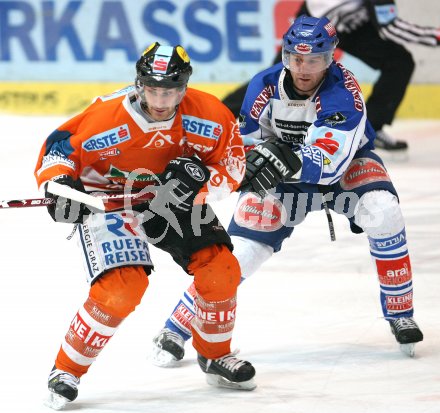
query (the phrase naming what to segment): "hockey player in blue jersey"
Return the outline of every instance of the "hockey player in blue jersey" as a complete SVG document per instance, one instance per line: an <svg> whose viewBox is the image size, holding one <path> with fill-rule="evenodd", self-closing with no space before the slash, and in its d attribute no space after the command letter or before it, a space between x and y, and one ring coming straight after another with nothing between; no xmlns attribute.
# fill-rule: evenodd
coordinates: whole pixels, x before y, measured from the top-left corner
<svg viewBox="0 0 440 413"><path fill-rule="evenodd" d="M417 44L432 47L440 47L440 28L421 26L402 19L398 13L398 8L393 0L305 0L299 10L297 15L304 14L316 17L327 16L337 29L339 41L337 48L355 57L371 68L379 72L378 78L374 81L371 93L366 102L368 117L376 133L375 146L379 149L403 154L408 148L407 142L400 140L396 140L385 131L386 125L392 125L397 111L403 99L415 68L415 62L409 45ZM246 82L223 98L223 103L238 117L248 84ZM274 64L282 61L281 49L274 59Z"/></svg>
<svg viewBox="0 0 440 413"><path fill-rule="evenodd" d="M303 15L296 19L283 38L282 62L256 75L250 82L239 117L241 131L247 151L246 175L241 187L242 191L228 230L234 245L234 254L238 260L242 271L242 281L254 273L264 262L281 249L283 241L291 235L295 226L301 223L309 212L325 209L332 233L330 209L347 217L354 233L364 233L368 236L370 252L377 271L380 287L380 302L384 316L402 350L413 357L415 343L423 340L423 335L413 318L413 303L412 274L404 223L396 191L380 158L373 150L374 131L367 118L364 99L355 78L345 67L333 61L333 53L338 41L335 28L327 18L316 18ZM163 366L173 365L184 356L184 342L191 337L190 323L198 305L194 300L195 292L193 284L184 294L163 328L153 340L153 363Z"/></svg>

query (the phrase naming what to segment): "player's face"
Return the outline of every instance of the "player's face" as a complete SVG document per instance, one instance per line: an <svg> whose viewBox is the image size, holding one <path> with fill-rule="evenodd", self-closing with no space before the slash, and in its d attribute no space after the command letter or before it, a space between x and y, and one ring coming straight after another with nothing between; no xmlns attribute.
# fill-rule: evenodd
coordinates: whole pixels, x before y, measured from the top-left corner
<svg viewBox="0 0 440 413"><path fill-rule="evenodd" d="M182 99L186 90L185 88L162 88L158 87L144 86L144 92L147 109L148 114L156 121L161 121L166 120L172 117L176 109L176 107Z"/></svg>
<svg viewBox="0 0 440 413"><path fill-rule="evenodd" d="M295 89L301 94L310 95L314 92L324 77L328 66L327 62L323 55L317 54L308 55L290 54L289 68L292 76Z"/></svg>

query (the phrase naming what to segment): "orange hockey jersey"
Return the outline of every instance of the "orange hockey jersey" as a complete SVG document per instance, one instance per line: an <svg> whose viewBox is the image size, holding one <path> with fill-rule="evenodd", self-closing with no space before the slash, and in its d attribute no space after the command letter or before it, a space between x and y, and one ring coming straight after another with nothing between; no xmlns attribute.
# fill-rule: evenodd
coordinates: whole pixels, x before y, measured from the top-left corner
<svg viewBox="0 0 440 413"><path fill-rule="evenodd" d="M151 183L153 174L162 173L169 161L180 156L191 156L195 154L201 159L211 172L211 178L201 190L208 193L206 201L222 199L232 191L237 189L244 175L245 167L245 159L242 141L236 121L230 111L214 96L194 89L188 88L175 116L167 121L149 122L137 111L135 105L139 105L133 85L106 96L101 96L83 112L69 120L53 132L47 139L40 152L35 174L39 187L56 176L67 174L75 179L80 178L87 191L122 191L129 174L134 171L136 175L135 187L142 188Z"/></svg>

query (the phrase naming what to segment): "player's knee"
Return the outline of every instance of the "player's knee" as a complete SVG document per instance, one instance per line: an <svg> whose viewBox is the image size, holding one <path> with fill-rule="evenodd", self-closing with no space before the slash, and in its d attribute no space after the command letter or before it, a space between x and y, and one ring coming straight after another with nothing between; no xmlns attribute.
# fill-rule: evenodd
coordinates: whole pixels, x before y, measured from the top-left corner
<svg viewBox="0 0 440 413"><path fill-rule="evenodd" d="M247 278L257 271L261 265L273 255L274 249L270 246L266 244L250 239L238 236L231 236L231 239L234 246L233 254L237 259L240 265L242 278Z"/></svg>
<svg viewBox="0 0 440 413"><path fill-rule="evenodd" d="M355 223L365 231L368 236L375 238L384 238L395 234L401 231L404 227L404 221L397 197L388 191L382 190L367 192L360 199L355 214Z"/></svg>
<svg viewBox="0 0 440 413"><path fill-rule="evenodd" d="M400 58L399 65L399 71L401 74L404 73L409 77L413 74L416 65L413 56L409 52L405 50L405 53L402 54Z"/></svg>
<svg viewBox="0 0 440 413"><path fill-rule="evenodd" d="M194 280L197 292L206 300L212 300L216 301L229 299L235 295L239 284L241 275L240 267L237 260L225 245L214 245L203 249L193 254L189 268L190 273L194 274Z"/></svg>
<svg viewBox="0 0 440 413"><path fill-rule="evenodd" d="M140 303L143 296L148 285L148 278L142 266L126 267L116 268L108 272L94 283L90 290L89 297L96 303L110 314L122 318L127 317L136 307Z"/></svg>
<svg viewBox="0 0 440 413"><path fill-rule="evenodd" d="M392 70L398 70L398 76L404 76L410 78L415 68L415 62L413 57L411 53L404 48L400 47L394 50L391 54L390 58L385 60L384 64L388 66Z"/></svg>

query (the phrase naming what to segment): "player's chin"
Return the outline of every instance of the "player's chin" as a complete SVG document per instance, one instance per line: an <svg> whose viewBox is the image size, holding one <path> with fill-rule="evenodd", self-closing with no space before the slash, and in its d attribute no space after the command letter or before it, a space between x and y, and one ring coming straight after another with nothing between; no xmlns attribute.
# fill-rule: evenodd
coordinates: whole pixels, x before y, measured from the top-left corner
<svg viewBox="0 0 440 413"><path fill-rule="evenodd" d="M167 119L171 116L170 111L166 109L156 109L150 108L150 114L153 118L154 120L159 121Z"/></svg>
<svg viewBox="0 0 440 413"><path fill-rule="evenodd" d="M316 83L311 80L299 80L295 86L296 86L298 90L305 93L313 91L316 87Z"/></svg>

